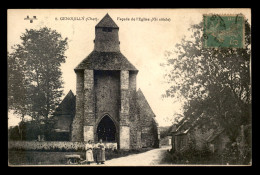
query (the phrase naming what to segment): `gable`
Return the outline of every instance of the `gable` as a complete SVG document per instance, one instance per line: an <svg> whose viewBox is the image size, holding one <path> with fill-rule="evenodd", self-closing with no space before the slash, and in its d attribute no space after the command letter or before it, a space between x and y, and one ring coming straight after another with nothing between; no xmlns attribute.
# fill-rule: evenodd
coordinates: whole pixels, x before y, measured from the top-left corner
<svg viewBox="0 0 260 175"><path fill-rule="evenodd" d="M52 114L55 115L70 115L74 116L75 115L76 101L76 96L72 93L71 89L69 92L62 101L56 109L54 113Z"/></svg>

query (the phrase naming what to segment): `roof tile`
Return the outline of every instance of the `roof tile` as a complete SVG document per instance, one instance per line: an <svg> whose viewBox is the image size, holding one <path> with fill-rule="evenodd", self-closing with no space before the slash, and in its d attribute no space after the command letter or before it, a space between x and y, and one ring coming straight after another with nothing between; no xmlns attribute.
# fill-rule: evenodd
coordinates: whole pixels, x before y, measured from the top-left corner
<svg viewBox="0 0 260 175"><path fill-rule="evenodd" d="M103 52L93 51L74 69L75 71L80 70L88 69L91 70L127 70L138 71L127 59L121 52Z"/></svg>

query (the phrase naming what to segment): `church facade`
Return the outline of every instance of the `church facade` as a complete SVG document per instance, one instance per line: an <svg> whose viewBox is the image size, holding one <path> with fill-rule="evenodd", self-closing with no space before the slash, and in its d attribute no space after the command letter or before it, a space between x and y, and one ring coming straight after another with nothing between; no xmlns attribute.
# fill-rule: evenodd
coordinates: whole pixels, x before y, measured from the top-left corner
<svg viewBox="0 0 260 175"><path fill-rule="evenodd" d="M70 141L85 141L92 140L96 142L101 139L105 142L116 142L119 149L133 149L145 147L159 147L157 123L155 119L155 115L150 107L141 90L136 91L136 80L138 72L135 66L130 63L127 59L120 51L120 43L118 34L119 28L108 14L95 26L95 32L94 49L74 70L76 74L76 97L75 114L70 128Z"/></svg>

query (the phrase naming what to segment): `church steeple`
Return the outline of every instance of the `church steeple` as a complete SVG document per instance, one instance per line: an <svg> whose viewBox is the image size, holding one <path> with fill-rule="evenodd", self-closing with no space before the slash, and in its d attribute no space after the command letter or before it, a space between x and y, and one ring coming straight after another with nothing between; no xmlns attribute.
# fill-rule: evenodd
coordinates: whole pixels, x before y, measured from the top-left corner
<svg viewBox="0 0 260 175"><path fill-rule="evenodd" d="M116 24L108 14L106 14L104 18L95 26L95 37L94 44L95 42L94 50L100 52L120 52L119 43L120 45L118 33L119 29L119 28Z"/></svg>
<svg viewBox="0 0 260 175"><path fill-rule="evenodd" d="M100 28L104 27L108 27L115 28L119 29L119 28L109 15L108 12L99 23L95 26L96 28L100 27Z"/></svg>

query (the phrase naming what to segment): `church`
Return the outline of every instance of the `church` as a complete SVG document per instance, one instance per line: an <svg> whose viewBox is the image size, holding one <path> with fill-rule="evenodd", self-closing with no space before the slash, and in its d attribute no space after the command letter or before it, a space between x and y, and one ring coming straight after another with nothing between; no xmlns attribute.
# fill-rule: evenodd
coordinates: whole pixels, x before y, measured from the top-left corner
<svg viewBox="0 0 260 175"><path fill-rule="evenodd" d="M158 125L155 118L156 117L148 103L141 89L136 90L136 79L139 72L134 65L130 63L126 57L120 52L119 27L107 13L104 18L95 26L95 30L94 49L86 58L82 60L74 70L76 74L76 96L70 91L57 109L55 115L57 122L55 130L60 133L66 133L70 141L77 142L85 142L91 140L97 143L101 138L105 143L110 142L117 143L119 149L136 149L146 147L159 147L159 140ZM66 108L72 108L69 113Z"/></svg>

